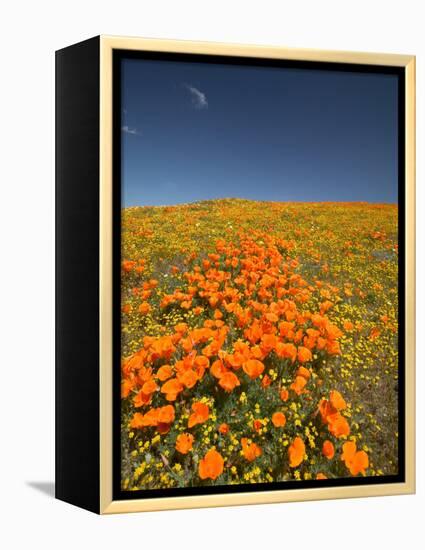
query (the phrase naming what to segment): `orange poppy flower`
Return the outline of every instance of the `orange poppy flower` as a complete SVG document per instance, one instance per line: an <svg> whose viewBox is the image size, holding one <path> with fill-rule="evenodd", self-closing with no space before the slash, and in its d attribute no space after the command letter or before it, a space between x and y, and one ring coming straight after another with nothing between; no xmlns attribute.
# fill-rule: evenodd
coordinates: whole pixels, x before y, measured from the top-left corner
<svg viewBox="0 0 425 550"><path fill-rule="evenodd" d="M345 321L343 325L344 329L348 331L352 331L354 328L354 324L350 321Z"/></svg>
<svg viewBox="0 0 425 550"><path fill-rule="evenodd" d="M238 378L234 373L229 371L229 372L224 373L219 380L219 384L224 390L228 392L232 391L235 387L240 385L239 379Z"/></svg>
<svg viewBox="0 0 425 550"><path fill-rule="evenodd" d="M291 321L295 319L296 315L293 311L286 310L288 311L285 312L285 316L287 320L287 321Z"/></svg>
<svg viewBox="0 0 425 550"><path fill-rule="evenodd" d="M138 309L140 313L145 314L149 313L151 311L151 307L149 303L148 302L145 302L141 303Z"/></svg>
<svg viewBox="0 0 425 550"><path fill-rule="evenodd" d="M334 446L331 441L327 440L325 440L322 447L322 453L326 458L330 460L334 457L335 451Z"/></svg>
<svg viewBox="0 0 425 550"><path fill-rule="evenodd" d="M285 426L286 422L286 418L284 414L281 412L275 412L272 416L272 422L275 427L281 427Z"/></svg>
<svg viewBox="0 0 425 550"><path fill-rule="evenodd" d="M330 355L340 355L341 353L341 349L339 344L337 341L329 340L327 343L326 347L327 351Z"/></svg>
<svg viewBox="0 0 425 550"><path fill-rule="evenodd" d="M377 327L373 327L370 332L369 338L370 340L374 340L381 334L381 330Z"/></svg>
<svg viewBox="0 0 425 550"><path fill-rule="evenodd" d="M328 479L326 475L322 473L318 472L316 476L316 480L321 480Z"/></svg>
<svg viewBox="0 0 425 550"><path fill-rule="evenodd" d="M285 343L279 342L276 346L275 351L278 356L282 358L287 358L294 362L297 356L297 349L295 345L291 343Z"/></svg>
<svg viewBox="0 0 425 550"><path fill-rule="evenodd" d="M178 395L184 388L181 382L175 378L171 378L162 385L161 389L161 393L166 394L166 399L169 401L175 401Z"/></svg>
<svg viewBox="0 0 425 550"><path fill-rule="evenodd" d="M254 419L253 424L253 426L254 430L258 432L263 426L263 422L262 421L258 419Z"/></svg>
<svg viewBox="0 0 425 550"><path fill-rule="evenodd" d="M257 343L259 341L263 334L263 332L260 326L257 322L254 322L253 324L244 331L245 337L253 344Z"/></svg>
<svg viewBox="0 0 425 550"><path fill-rule="evenodd" d="M301 376L305 378L307 380L309 379L311 375L310 370L302 366L300 366L297 370L296 374L298 375L296 376Z"/></svg>
<svg viewBox="0 0 425 550"><path fill-rule="evenodd" d="M123 372L129 373L134 371L143 367L144 358L141 353L139 353L134 355L124 362L123 367Z"/></svg>
<svg viewBox="0 0 425 550"><path fill-rule="evenodd" d="M179 323L174 326L175 331L179 333L183 334L187 332L188 326L187 324L182 322L183 323Z"/></svg>
<svg viewBox="0 0 425 550"><path fill-rule="evenodd" d="M226 435L230 430L229 425L225 423L223 423L219 426L218 430L221 434Z"/></svg>
<svg viewBox="0 0 425 550"><path fill-rule="evenodd" d="M318 409L321 416L322 420L323 423L327 423L328 416L337 412L331 405L329 401L323 398L320 402L319 405Z"/></svg>
<svg viewBox="0 0 425 550"><path fill-rule="evenodd" d="M190 428L198 424L205 422L209 417L209 406L202 402L196 402L192 404L192 409L193 413L189 417L188 423L188 427Z"/></svg>
<svg viewBox="0 0 425 550"><path fill-rule="evenodd" d="M216 378L220 378L228 371L225 367L223 363L220 359L218 359L212 363L210 370L211 374Z"/></svg>
<svg viewBox="0 0 425 550"><path fill-rule="evenodd" d="M121 385L121 397L124 398L128 397L129 393L130 394L134 384L133 383L132 381L128 379L123 379Z"/></svg>
<svg viewBox="0 0 425 550"><path fill-rule="evenodd" d="M203 368L204 370L209 367L209 363L210 363L208 358L204 356L197 356L194 361L196 367Z"/></svg>
<svg viewBox="0 0 425 550"><path fill-rule="evenodd" d="M365 471L369 465L369 461L367 453L363 450L357 451L356 447L356 443L352 441L348 441L344 443L342 448L343 452L340 459L344 460L346 466L350 471L353 476L355 476L361 473L365 476Z"/></svg>
<svg viewBox="0 0 425 550"><path fill-rule="evenodd" d="M275 335L273 334L264 334L261 338L260 348L266 353L268 353L275 348L275 347L277 343L277 339Z"/></svg>
<svg viewBox="0 0 425 550"><path fill-rule="evenodd" d="M214 312L214 319L222 319L223 315L219 309L216 309Z"/></svg>
<svg viewBox="0 0 425 550"><path fill-rule="evenodd" d="M254 379L261 375L264 370L264 364L260 361L256 359L250 359L243 364L243 369L246 374L252 379Z"/></svg>
<svg viewBox="0 0 425 550"><path fill-rule="evenodd" d="M315 347L316 343L316 338L312 337L304 337L303 342L304 346L310 350L311 350Z"/></svg>
<svg viewBox="0 0 425 550"><path fill-rule="evenodd" d="M215 295L210 296L209 301L210 306L213 308L215 308L219 301L219 297L216 293Z"/></svg>
<svg viewBox="0 0 425 550"><path fill-rule="evenodd" d="M233 368L237 370L242 366L246 359L246 358L243 353L237 352L233 353L235 354L227 354L226 359L227 363Z"/></svg>
<svg viewBox="0 0 425 550"><path fill-rule="evenodd" d="M149 381L152 377L152 368L150 367L148 368L144 366L141 366L138 371L137 378L139 383L143 385L146 381Z"/></svg>
<svg viewBox="0 0 425 550"><path fill-rule="evenodd" d="M144 406L142 405L147 405L151 402L152 398L152 394L150 393L145 393L141 390L139 390L139 391L135 396L133 399L133 403L136 408Z"/></svg>
<svg viewBox="0 0 425 550"><path fill-rule="evenodd" d="M122 262L122 267L123 271L128 273L129 272L135 267L136 263L135 261L126 260Z"/></svg>
<svg viewBox="0 0 425 550"><path fill-rule="evenodd" d="M214 480L222 474L224 467L224 461L221 455L214 449L210 449L206 454L203 459L200 460L199 465L198 472L201 479L210 479Z"/></svg>
<svg viewBox="0 0 425 550"><path fill-rule="evenodd" d="M282 388L280 392L280 399L285 402L287 401L289 397L289 393L287 389L286 388Z"/></svg>
<svg viewBox="0 0 425 550"><path fill-rule="evenodd" d="M155 337L149 336L145 336L143 339L143 345L145 349L149 349L155 341L156 340Z"/></svg>
<svg viewBox="0 0 425 550"><path fill-rule="evenodd" d="M317 348L318 350L322 350L326 347L327 343L327 341L325 338L321 337L320 336L317 340Z"/></svg>
<svg viewBox="0 0 425 550"><path fill-rule="evenodd" d="M293 322L284 321L279 324L279 331L281 336L286 337L287 337L290 332L293 331L295 325L294 322Z"/></svg>
<svg viewBox="0 0 425 550"><path fill-rule="evenodd" d="M311 351L308 348L301 346L299 347L298 348L298 352L297 356L299 361L302 363L304 363L312 360L312 355Z"/></svg>
<svg viewBox="0 0 425 550"><path fill-rule="evenodd" d="M290 468L294 468L298 466L303 462L305 453L305 445L302 439L298 435L291 444L288 449L289 461Z"/></svg>
<svg viewBox="0 0 425 550"><path fill-rule="evenodd" d="M337 410L342 410L346 408L346 403L342 396L338 391L334 390L333 389L330 393L330 402L333 407Z"/></svg>
<svg viewBox="0 0 425 550"><path fill-rule="evenodd" d="M194 359L193 364L193 369L196 375L197 379L197 380L201 380L203 378L205 371L206 368L209 367L209 360L207 357L203 356L199 356Z"/></svg>
<svg viewBox="0 0 425 550"><path fill-rule="evenodd" d="M186 353L189 353L193 348L194 344L192 339L188 337L181 339L180 344L181 346Z"/></svg>
<svg viewBox="0 0 425 550"><path fill-rule="evenodd" d="M361 449L361 451L357 451L353 459L350 464L349 468L351 473L354 477L360 473L364 476L369 465L369 461L367 453Z"/></svg>
<svg viewBox="0 0 425 550"><path fill-rule="evenodd" d="M279 320L278 316L274 313L267 313L266 315L266 319L271 322L274 323L278 321Z"/></svg>
<svg viewBox="0 0 425 550"><path fill-rule="evenodd" d="M170 365L162 365L158 370L156 375L159 380L161 381L165 381L169 379L172 375L173 371Z"/></svg>
<svg viewBox="0 0 425 550"><path fill-rule="evenodd" d="M198 377L196 373L191 369L186 370L182 373L184 374L178 375L178 379L185 387L189 389L193 388L196 384L198 380Z"/></svg>
<svg viewBox="0 0 425 550"><path fill-rule="evenodd" d="M353 441L348 441L344 443L342 447L342 451L341 460L347 462L351 461L355 454L357 449L356 447L356 443Z"/></svg>
<svg viewBox="0 0 425 550"><path fill-rule="evenodd" d="M255 443L253 442L249 443L247 438L242 438L241 441L242 447L242 451L245 458L250 462L254 461L254 460L260 456L261 456L262 452L261 448Z"/></svg>
<svg viewBox="0 0 425 550"><path fill-rule="evenodd" d="M169 424L174 421L175 417L175 410L173 406L171 405L167 405L158 409L158 422L162 423Z"/></svg>
<svg viewBox="0 0 425 550"><path fill-rule="evenodd" d="M142 392L145 394L151 394L158 390L158 386L157 385L153 379L150 379L143 384L142 388Z"/></svg>
<svg viewBox="0 0 425 550"><path fill-rule="evenodd" d="M251 358L260 360L260 361L264 359L265 355L261 349L258 345L254 346L253 346L250 351L251 353Z"/></svg>
<svg viewBox="0 0 425 550"><path fill-rule="evenodd" d="M296 377L294 381L290 386L290 390L291 388L297 395L301 395L302 394L307 383L307 380L302 376L296 376Z"/></svg>
<svg viewBox="0 0 425 550"><path fill-rule="evenodd" d="M338 438L350 435L350 428L346 418L342 416L339 412L332 414L327 417L328 427L331 434Z"/></svg>
<svg viewBox="0 0 425 550"><path fill-rule="evenodd" d="M144 414L143 419L143 425L146 427L150 426L151 427L156 427L158 424L158 413L159 409L155 408L152 408Z"/></svg>
<svg viewBox="0 0 425 550"><path fill-rule="evenodd" d="M267 374L262 378L261 382L261 386L264 388L266 388L270 386L272 381L270 377Z"/></svg>
<svg viewBox="0 0 425 550"><path fill-rule="evenodd" d="M193 445L194 437L192 434L187 433L183 433L178 435L175 446L176 450L182 454L186 454L191 450Z"/></svg>
<svg viewBox="0 0 425 550"><path fill-rule="evenodd" d="M143 423L143 414L138 412L134 414L132 419L130 423L130 427L133 428L138 429L136 428L141 428L144 426Z"/></svg>

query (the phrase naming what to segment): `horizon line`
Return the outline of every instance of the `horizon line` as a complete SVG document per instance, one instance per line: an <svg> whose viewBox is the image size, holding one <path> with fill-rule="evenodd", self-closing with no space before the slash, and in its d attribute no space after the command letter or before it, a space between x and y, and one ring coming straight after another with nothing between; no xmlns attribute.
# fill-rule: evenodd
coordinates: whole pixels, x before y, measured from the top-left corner
<svg viewBox="0 0 425 550"><path fill-rule="evenodd" d="M208 202L231 201L240 201L256 203L288 204L308 204L312 205L317 204L321 205L324 204L345 204L358 205L365 204L377 206L394 206L398 207L398 202L382 202L362 200L353 201L335 200L313 201L303 201L291 200L287 201L265 200L246 199L239 197L221 197L223 198L205 199L197 200L189 202L185 202L170 204L156 204L154 205L144 204L121 205L121 209L130 208L163 208L183 206L188 206L200 204Z"/></svg>

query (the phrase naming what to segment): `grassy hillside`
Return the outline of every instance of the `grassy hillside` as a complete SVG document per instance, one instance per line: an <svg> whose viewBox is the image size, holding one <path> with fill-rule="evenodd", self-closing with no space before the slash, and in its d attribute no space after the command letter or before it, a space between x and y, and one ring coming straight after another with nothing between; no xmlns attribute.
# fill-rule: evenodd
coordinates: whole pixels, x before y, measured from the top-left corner
<svg viewBox="0 0 425 550"><path fill-rule="evenodd" d="M122 211L122 450L122 485L126 489L260 482L392 474L397 472L398 294L397 206L362 203L279 203L224 199L179 206L127 208Z"/></svg>

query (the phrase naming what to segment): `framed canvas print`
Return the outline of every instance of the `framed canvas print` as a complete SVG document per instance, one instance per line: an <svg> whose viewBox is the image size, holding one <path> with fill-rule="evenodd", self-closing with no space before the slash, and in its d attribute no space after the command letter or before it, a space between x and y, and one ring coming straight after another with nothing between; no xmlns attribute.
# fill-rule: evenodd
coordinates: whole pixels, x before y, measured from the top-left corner
<svg viewBox="0 0 425 550"><path fill-rule="evenodd" d="M415 59L405 55L336 52L100 36L61 50L56 53L56 283L56 497L100 514L104 513L410 493L414 491L414 281Z"/></svg>

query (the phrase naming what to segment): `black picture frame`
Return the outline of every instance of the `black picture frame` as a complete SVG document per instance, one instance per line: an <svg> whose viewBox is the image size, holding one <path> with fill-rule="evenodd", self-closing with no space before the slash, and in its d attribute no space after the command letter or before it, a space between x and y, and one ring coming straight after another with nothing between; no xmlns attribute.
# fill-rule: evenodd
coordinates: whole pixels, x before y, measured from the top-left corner
<svg viewBox="0 0 425 550"><path fill-rule="evenodd" d="M402 68L393 66L367 65L344 63L333 63L225 56L207 56L200 54L188 54L115 50L113 56L113 292L113 322L114 388L113 405L114 409L113 446L113 500L143 499L168 497L284 490L323 487L340 487L354 485L361 485L397 483L405 482L405 401L404 397L405 383L405 322L404 318L405 304L405 205L406 201L405 164L405 74ZM398 458L399 472L395 475L352 477L322 480L308 480L277 482L249 484L128 491L121 490L121 399L120 395L121 379L121 243L122 173L121 166L122 144L121 64L124 59L133 59L154 61L215 64L246 66L304 69L332 72L336 71L358 73L394 75L398 80L398 196L399 250L399 379Z"/></svg>

